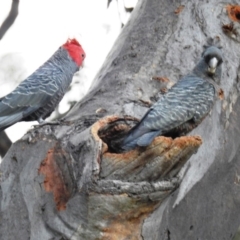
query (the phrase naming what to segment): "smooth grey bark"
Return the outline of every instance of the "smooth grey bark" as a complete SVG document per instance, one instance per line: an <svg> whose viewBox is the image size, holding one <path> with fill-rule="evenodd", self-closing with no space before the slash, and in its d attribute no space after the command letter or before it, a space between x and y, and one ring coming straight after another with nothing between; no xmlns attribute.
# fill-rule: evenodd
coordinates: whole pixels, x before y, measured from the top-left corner
<svg viewBox="0 0 240 240"><path fill-rule="evenodd" d="M239 108L240 50L238 40L223 32L222 25L231 23L225 8L230 1L220 3L216 0L202 1L182 1L140 0L101 69L97 75L87 96L74 107L59 126L48 125L34 129L13 145L1 164L1 189L0 194L1 206L0 235L4 239L161 239L231 239L240 222L238 211L240 206L239 197L239 174L240 160L238 155L239 143ZM211 113L191 135L198 135L202 137L185 137L174 139L159 137L147 149L137 149L128 153L118 154L109 152L108 140L124 133L129 128L126 122L132 124L135 117L142 117L149 106L160 96L159 92L163 91L192 69L199 59L207 37L220 37L224 55L223 72L221 86L224 91L224 100L217 101ZM181 182L177 176L180 169Z"/></svg>

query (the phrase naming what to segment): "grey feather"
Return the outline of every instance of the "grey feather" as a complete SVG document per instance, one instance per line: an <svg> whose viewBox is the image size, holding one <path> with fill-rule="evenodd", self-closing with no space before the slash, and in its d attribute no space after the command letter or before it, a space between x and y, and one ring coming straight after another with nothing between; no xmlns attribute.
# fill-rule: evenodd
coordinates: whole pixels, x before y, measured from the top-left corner
<svg viewBox="0 0 240 240"><path fill-rule="evenodd" d="M28 121L37 120L40 118L44 119L49 116L65 94L72 80L73 75L79 68L76 63L72 60L67 51L62 47L60 47L53 56L31 75L26 79L11 93L0 99L0 131L11 125L19 121Z"/></svg>
<svg viewBox="0 0 240 240"><path fill-rule="evenodd" d="M143 147L148 146L153 140L153 139L161 133L161 131L151 131L153 132L149 132L144 134L140 137L139 137L137 141L137 145Z"/></svg>
<svg viewBox="0 0 240 240"><path fill-rule="evenodd" d="M212 46L204 51L201 59L192 72L181 79L164 95L163 95L159 101L155 103L136 126L131 129L123 141L122 145L122 149L127 150L133 149L137 146L145 146L151 143L152 140L158 135L175 136L173 137L185 135L200 123L204 119L211 109L215 100L215 88L212 83L213 79L217 82L220 82L221 74L222 54L219 48ZM209 62L213 57L217 59L218 63L216 69L209 69Z"/></svg>

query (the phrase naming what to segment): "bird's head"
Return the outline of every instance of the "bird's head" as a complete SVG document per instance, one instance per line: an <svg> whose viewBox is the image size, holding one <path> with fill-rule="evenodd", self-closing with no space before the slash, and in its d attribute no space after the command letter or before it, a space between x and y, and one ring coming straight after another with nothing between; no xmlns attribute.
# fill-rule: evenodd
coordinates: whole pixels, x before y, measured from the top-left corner
<svg viewBox="0 0 240 240"><path fill-rule="evenodd" d="M203 52L202 57L202 61L204 61L205 69L204 69L207 74L211 76L215 75L221 67L221 65L223 61L222 57L222 53L220 49L219 48L214 46L210 46Z"/></svg>
<svg viewBox="0 0 240 240"><path fill-rule="evenodd" d="M76 39L68 39L67 41L62 47L68 51L68 53L72 59L77 65L79 67L81 66L86 56L86 55L82 47Z"/></svg>

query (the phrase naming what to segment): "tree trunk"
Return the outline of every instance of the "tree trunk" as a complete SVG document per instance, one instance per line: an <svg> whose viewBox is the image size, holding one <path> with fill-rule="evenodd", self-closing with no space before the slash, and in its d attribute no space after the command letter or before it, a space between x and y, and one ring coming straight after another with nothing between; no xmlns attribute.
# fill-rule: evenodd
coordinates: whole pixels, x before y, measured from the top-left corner
<svg viewBox="0 0 240 240"><path fill-rule="evenodd" d="M10 148L1 165L1 202L0 233L1 239L154 239L231 239L240 224L240 217L237 211L240 206L239 188L240 184L239 130L240 108L239 92L240 66L239 61L240 53L237 24L239 14L233 6L226 8L228 0L224 4L214 0L197 2L184 0L180 5L178 1L148 0L140 0L97 76L87 96L76 105L58 126L48 125L36 128L30 131ZM180 77L188 73L200 58L203 46L207 41L207 37L220 37L224 55L223 72L221 86L224 91L224 100L217 101L211 113L191 135L174 139L158 136L149 147L136 149L125 153L119 152L118 145L121 138L129 129L147 110L150 105L160 97L160 93L171 87Z"/></svg>

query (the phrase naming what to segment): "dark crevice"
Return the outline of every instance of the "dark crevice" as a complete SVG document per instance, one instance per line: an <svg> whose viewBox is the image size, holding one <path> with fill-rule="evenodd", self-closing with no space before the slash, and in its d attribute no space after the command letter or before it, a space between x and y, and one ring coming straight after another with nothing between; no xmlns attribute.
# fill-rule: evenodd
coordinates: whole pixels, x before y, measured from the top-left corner
<svg viewBox="0 0 240 240"><path fill-rule="evenodd" d="M170 234L171 234L169 229L167 229L167 240L171 240L171 238Z"/></svg>
<svg viewBox="0 0 240 240"><path fill-rule="evenodd" d="M237 12L236 15L236 17L239 21L240 19L240 12Z"/></svg>
<svg viewBox="0 0 240 240"><path fill-rule="evenodd" d="M137 122L137 120L136 119L127 117L128 118L120 118L114 121L107 123L106 125L99 129L98 134L101 139L108 145L108 151L113 153L117 153L122 152L120 147L123 140L127 133Z"/></svg>

